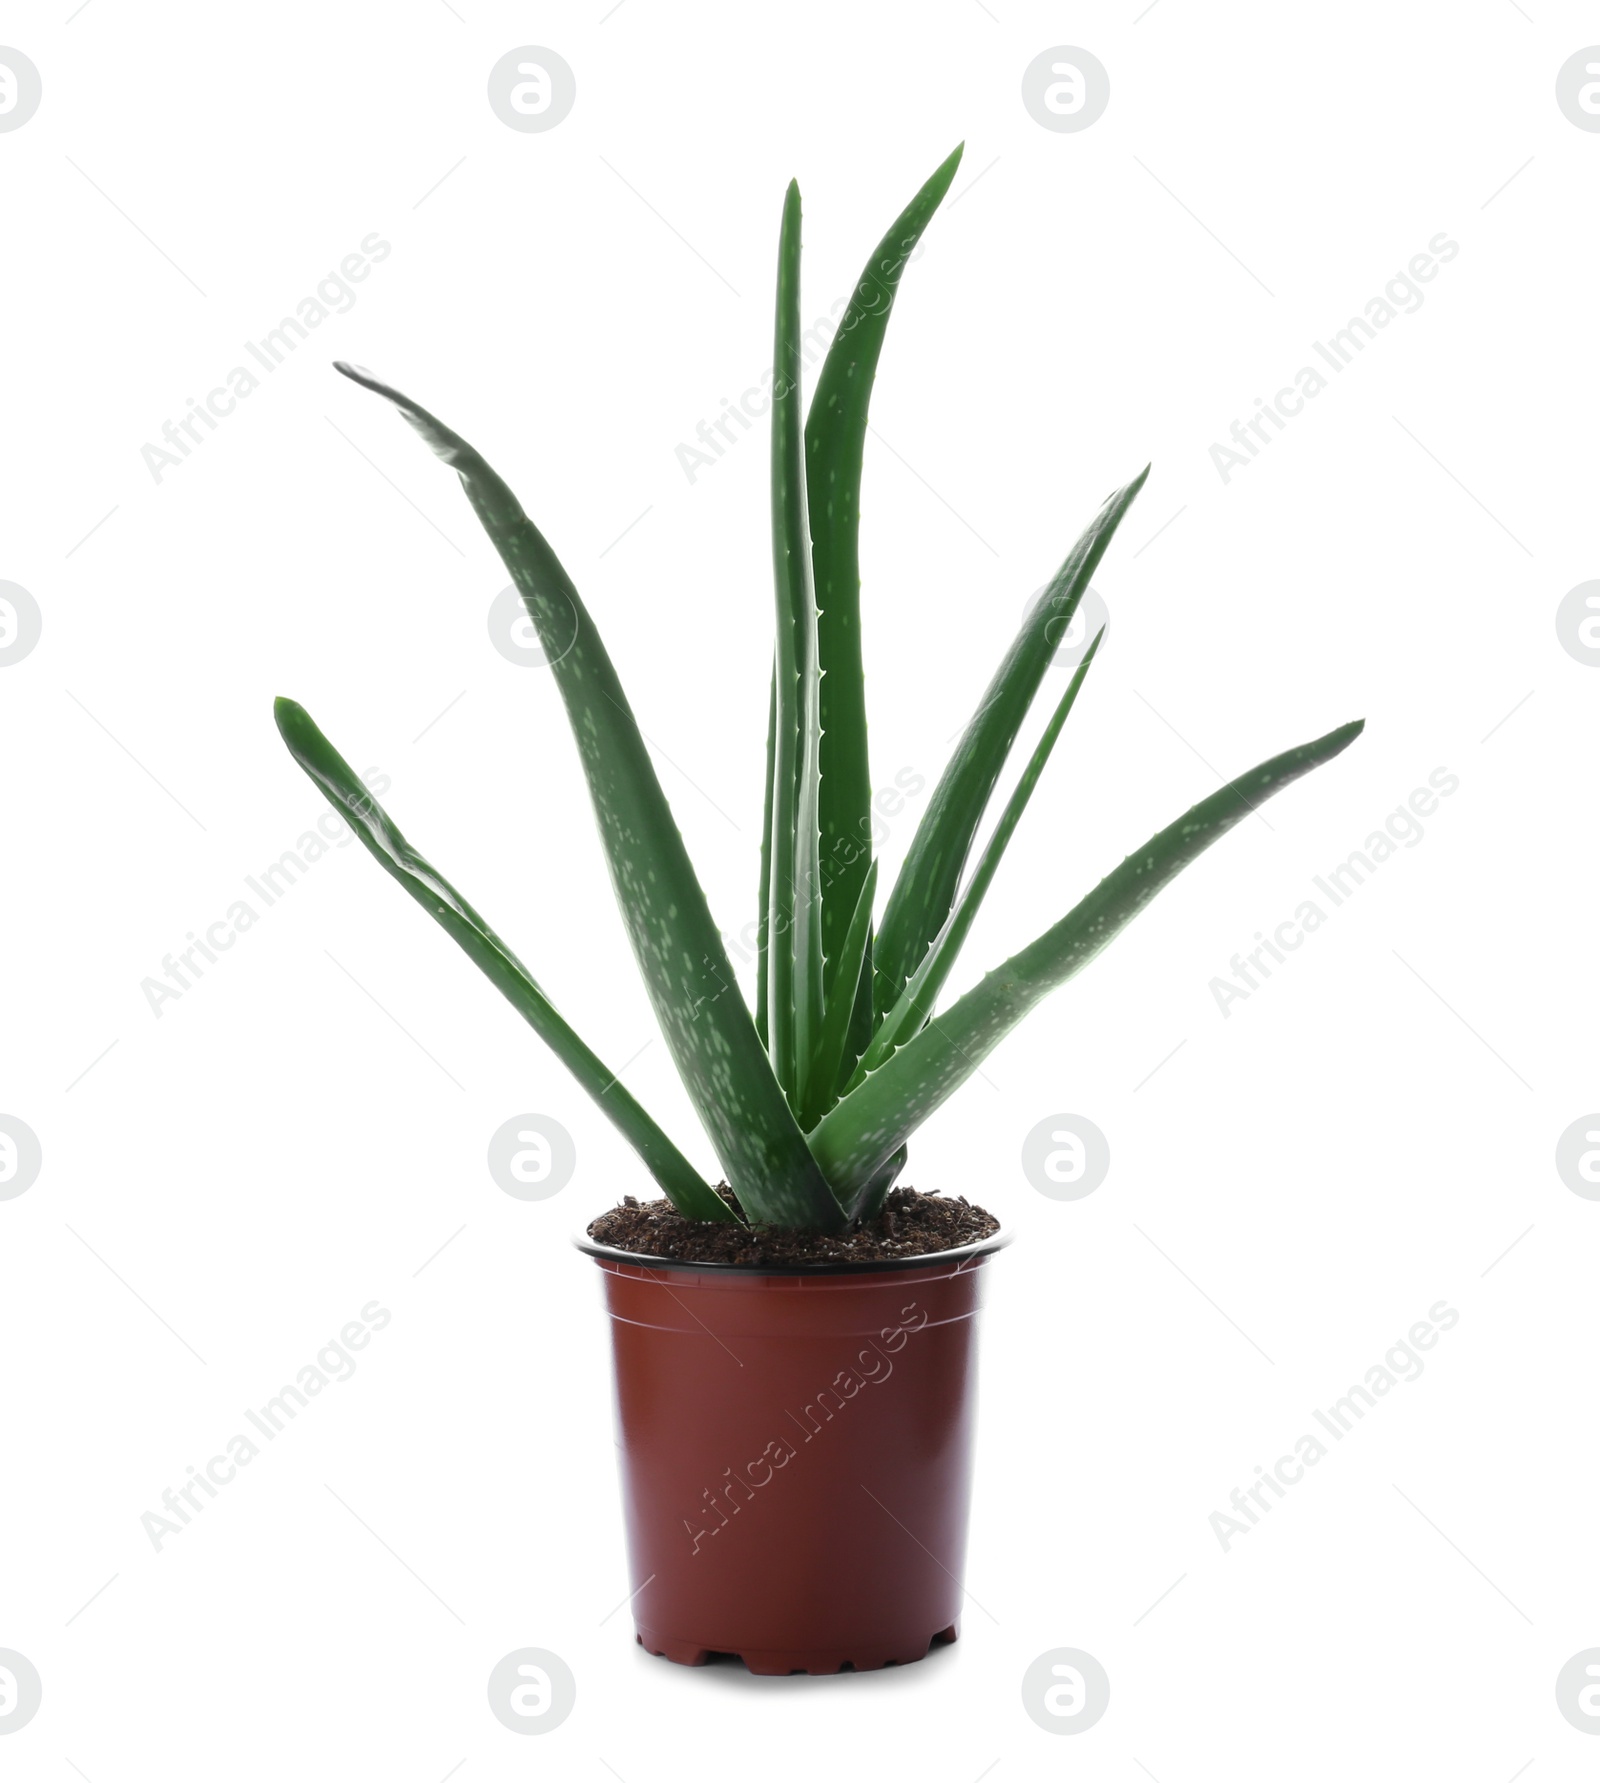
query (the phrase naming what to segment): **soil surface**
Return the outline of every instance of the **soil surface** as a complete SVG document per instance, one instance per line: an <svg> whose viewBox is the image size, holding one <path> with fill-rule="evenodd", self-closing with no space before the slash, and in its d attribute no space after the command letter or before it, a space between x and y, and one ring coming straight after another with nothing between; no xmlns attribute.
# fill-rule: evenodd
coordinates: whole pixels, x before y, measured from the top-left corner
<svg viewBox="0 0 1600 1783"><path fill-rule="evenodd" d="M862 1262L939 1252L984 1239L999 1229L998 1219L960 1197L950 1199L901 1187L891 1191L877 1220L840 1234L805 1233L774 1227L686 1219L664 1199L641 1203L631 1196L589 1225L587 1234L596 1241L638 1254L691 1262L772 1266L840 1261ZM731 1200L725 1185L718 1191Z"/></svg>

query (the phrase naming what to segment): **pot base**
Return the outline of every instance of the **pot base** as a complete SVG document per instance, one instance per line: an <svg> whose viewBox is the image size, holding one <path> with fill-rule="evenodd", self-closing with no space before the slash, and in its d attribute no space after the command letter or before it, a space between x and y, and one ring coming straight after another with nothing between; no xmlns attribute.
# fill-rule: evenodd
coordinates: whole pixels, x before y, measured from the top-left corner
<svg viewBox="0 0 1600 1783"><path fill-rule="evenodd" d="M950 1644L958 1638L958 1626L954 1623L934 1634L920 1648L889 1651L874 1649L783 1651L749 1651L729 1655L740 1660L754 1676L785 1676L797 1673L816 1675L834 1674L847 1670L860 1672L913 1663L927 1656L933 1647ZM714 1650L664 1639L639 1629L635 1638L647 1651L678 1664L694 1666L708 1664Z"/></svg>

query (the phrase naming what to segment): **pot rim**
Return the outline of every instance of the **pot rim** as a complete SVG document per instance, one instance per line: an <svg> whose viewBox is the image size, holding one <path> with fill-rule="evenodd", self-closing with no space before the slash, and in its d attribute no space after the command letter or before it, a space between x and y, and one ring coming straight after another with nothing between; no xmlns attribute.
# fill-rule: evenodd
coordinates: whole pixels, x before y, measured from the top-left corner
<svg viewBox="0 0 1600 1783"><path fill-rule="evenodd" d="M945 1250L869 1260L835 1259L777 1264L752 1264L659 1257L607 1245L592 1238L583 1227L570 1236L574 1247L602 1264L625 1264L644 1271L665 1270L703 1274L803 1278L823 1276L878 1274L974 1263L1010 1245L1016 1237L1016 1228L1004 1223L985 1238Z"/></svg>

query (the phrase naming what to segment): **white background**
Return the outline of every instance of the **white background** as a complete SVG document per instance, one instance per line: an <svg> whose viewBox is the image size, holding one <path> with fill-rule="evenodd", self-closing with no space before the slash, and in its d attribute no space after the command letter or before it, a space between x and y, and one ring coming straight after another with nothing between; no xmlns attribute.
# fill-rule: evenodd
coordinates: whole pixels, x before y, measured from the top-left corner
<svg viewBox="0 0 1600 1783"><path fill-rule="evenodd" d="M1555 607L1595 565L1595 136L1558 111L1556 70L1600 34L1600 12L1561 0L1291 8L1266 4L657 5L161 6L56 0L0 11L0 35L42 70L39 113L0 142L5 301L2 576L39 602L42 643L0 678L6 886L0 1105L41 1137L40 1179L0 1209L4 1446L0 1640L40 1668L45 1706L0 1752L18 1780L345 1777L815 1776L1190 1778L1592 1776L1600 1752L1556 1712L1557 1669L1600 1638L1593 1421L1600 1208L1562 1185L1555 1140L1594 1106L1594 705L1600 677L1559 647ZM597 1283L566 1235L643 1178L630 1153L515 1016L354 846L333 850L158 1019L140 989L323 809L272 729L272 695L301 698L347 755L393 779L387 802L705 1169L713 1165L635 981L554 686L492 650L484 615L505 578L454 484L388 409L328 369L348 356L415 393L484 449L550 535L602 624L723 928L753 917L770 623L765 440L752 434L690 483L674 449L769 366L771 273L785 181L806 195L806 320L826 313L920 180L964 137L966 163L901 292L876 390L865 486L864 601L875 782L937 770L1022 612L1106 492L1152 458L1155 471L1096 580L1114 615L1109 640L969 946L969 977L1035 934L1156 827L1254 760L1362 714L1367 735L1208 854L1090 971L1047 1004L915 1141L908 1181L983 1201L1022 1234L991 1270L969 1604L960 1643L905 1671L804 1681L675 1668L632 1645ZM139 1522L374 1297L394 1318L339 1383L158 1554ZM1226 1554L1207 1523L1442 1297L1461 1319L1409 1381ZM1442 230L1460 255L1257 459L1224 484L1207 453ZM1461 788L1258 992L1221 1015L1208 984L1442 766ZM158 483L140 452L373 231L393 250L307 343ZM560 1652L578 1677L576 1712L542 1741L518 1740L487 1712L489 1667L525 1644ZM579 1150L571 1186L535 1205L502 1194L484 1166L489 1134L523 1111L558 1118ZM1065 1744L1023 1714L1023 1669L1053 1646L1088 1649L1111 1675L1110 1712ZM508 130L485 100L490 65L524 43L555 48L577 73L572 115L547 134ZM1055 44L1087 47L1110 71L1110 107L1080 134L1041 129L1020 102L1022 69ZM1109 1135L1111 1174L1084 1202L1046 1201L1020 1171L1028 1130L1065 1111Z"/></svg>

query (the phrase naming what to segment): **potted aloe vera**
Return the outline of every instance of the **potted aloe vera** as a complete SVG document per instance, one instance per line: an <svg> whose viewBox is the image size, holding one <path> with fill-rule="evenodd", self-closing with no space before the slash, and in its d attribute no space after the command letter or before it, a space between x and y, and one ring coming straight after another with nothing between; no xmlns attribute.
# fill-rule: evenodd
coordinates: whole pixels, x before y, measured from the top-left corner
<svg viewBox="0 0 1600 1783"><path fill-rule="evenodd" d="M804 409L801 389L800 194L790 185L780 230L770 456L776 628L760 870L760 948L753 1007L747 1007L621 684L592 617L550 545L479 452L416 403L356 368L338 369L391 402L456 474L524 599L567 709L625 925L662 1031L726 1180L715 1187L579 1036L505 942L410 844L301 707L280 699L276 722L294 758L349 817L369 852L451 936L556 1053L633 1148L664 1199L643 1204L629 1192L578 1241L599 1264L611 1319L635 1620L645 1647L688 1664L732 1652L758 1672L832 1671L914 1660L957 1634L974 1410L974 1322L988 1259L1007 1235L969 1200L898 1188L911 1137L1040 999L1086 965L1181 869L1270 796L1349 746L1360 721L1262 762L1145 842L1046 931L941 1009L939 995L1096 656L1100 635L1083 656L969 871L976 836L1053 652L1146 473L1113 492L1029 610L945 768L894 883L880 902L872 829L859 617L859 503L870 391L900 277L959 165L959 148L916 195L867 263Z"/></svg>

